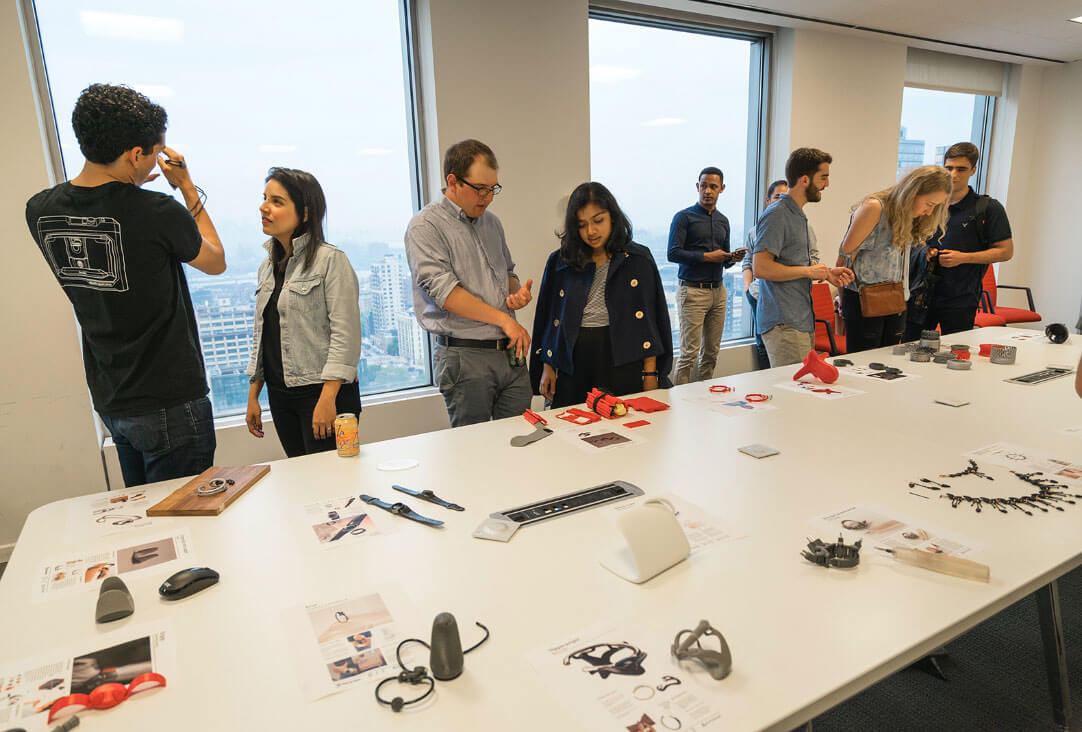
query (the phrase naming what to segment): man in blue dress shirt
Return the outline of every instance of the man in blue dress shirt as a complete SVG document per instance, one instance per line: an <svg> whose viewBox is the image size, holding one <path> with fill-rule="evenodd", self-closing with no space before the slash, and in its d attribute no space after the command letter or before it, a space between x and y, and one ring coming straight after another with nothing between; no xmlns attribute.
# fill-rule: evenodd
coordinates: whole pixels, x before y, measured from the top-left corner
<svg viewBox="0 0 1082 732"><path fill-rule="evenodd" d="M677 385L711 378L717 361L725 323L727 295L722 279L724 270L744 258L746 248L730 253L730 226L727 217L717 210L717 199L725 189L722 170L708 166L701 171L696 186L698 202L674 215L669 234L668 260L679 265L679 284L677 296L680 338L680 351L674 381Z"/></svg>

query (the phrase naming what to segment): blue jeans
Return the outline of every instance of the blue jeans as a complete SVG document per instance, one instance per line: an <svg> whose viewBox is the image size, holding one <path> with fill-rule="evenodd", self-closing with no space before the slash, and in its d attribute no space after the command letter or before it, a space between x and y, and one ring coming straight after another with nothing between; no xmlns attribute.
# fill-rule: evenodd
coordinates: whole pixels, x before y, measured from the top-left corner
<svg viewBox="0 0 1082 732"><path fill-rule="evenodd" d="M754 321L757 307L757 298L751 294L749 290L745 290L745 297L750 306L753 320L753 333L755 334L756 346L756 352L760 369L765 369L770 367L766 349L761 336L758 332Z"/></svg>
<svg viewBox="0 0 1082 732"><path fill-rule="evenodd" d="M212 466L216 445L211 402L206 396L202 398L143 415L118 417L100 416L115 442L125 485L129 487L177 478L197 475Z"/></svg>

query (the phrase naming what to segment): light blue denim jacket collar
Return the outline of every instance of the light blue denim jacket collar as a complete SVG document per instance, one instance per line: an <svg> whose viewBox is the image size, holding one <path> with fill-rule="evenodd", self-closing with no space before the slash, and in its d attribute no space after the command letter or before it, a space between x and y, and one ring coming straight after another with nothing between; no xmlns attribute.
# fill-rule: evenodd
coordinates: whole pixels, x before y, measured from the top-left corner
<svg viewBox="0 0 1082 732"><path fill-rule="evenodd" d="M310 235L306 233L298 237L292 239L293 256L301 254L306 248L310 241ZM269 255L273 252L273 248L276 241L275 237L271 237L262 245Z"/></svg>

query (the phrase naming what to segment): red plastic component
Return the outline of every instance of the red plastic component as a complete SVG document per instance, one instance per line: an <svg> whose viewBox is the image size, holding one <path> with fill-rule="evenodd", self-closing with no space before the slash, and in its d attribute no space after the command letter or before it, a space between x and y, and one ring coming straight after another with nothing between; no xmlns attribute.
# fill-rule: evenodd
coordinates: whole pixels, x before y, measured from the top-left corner
<svg viewBox="0 0 1082 732"><path fill-rule="evenodd" d="M623 426L627 428L635 428L648 425L651 423L646 420L637 420L630 422L624 423Z"/></svg>
<svg viewBox="0 0 1082 732"><path fill-rule="evenodd" d="M996 347L1002 347L1002 344L979 344L979 355L983 357L990 357L991 348Z"/></svg>
<svg viewBox="0 0 1082 732"><path fill-rule="evenodd" d="M107 683L96 687L88 694L72 694L59 698L51 705L47 723L51 724L60 711L69 707L68 716L87 708L96 709L106 709L116 706L138 691L156 686L166 686L166 678L159 673L149 672L140 675L135 678L126 686L119 683Z"/></svg>
<svg viewBox="0 0 1082 732"><path fill-rule="evenodd" d="M766 394L756 393L750 393L745 396L745 401L750 402L764 402L770 400L771 396Z"/></svg>
<svg viewBox="0 0 1082 732"><path fill-rule="evenodd" d="M612 419L627 416L627 407L625 403L615 396L602 391L594 387L586 396L586 405L596 413L606 418Z"/></svg>
<svg viewBox="0 0 1082 732"><path fill-rule="evenodd" d="M810 373L824 383L831 384L838 380L839 373L836 367L826 362L827 354L820 354L813 350L807 354L803 361L803 367L794 374L793 380L798 380L803 376Z"/></svg>
<svg viewBox="0 0 1082 732"><path fill-rule="evenodd" d="M713 385L708 388L711 393L728 393L734 391L734 388L724 385Z"/></svg>
<svg viewBox="0 0 1082 732"><path fill-rule="evenodd" d="M601 417L599 415L576 408L570 408L565 411L556 415L556 418L564 420L580 426L589 424L600 421Z"/></svg>
<svg viewBox="0 0 1082 732"><path fill-rule="evenodd" d="M971 360L971 352L969 351L957 350L952 352L958 360Z"/></svg>
<svg viewBox="0 0 1082 732"><path fill-rule="evenodd" d="M623 400L625 405L639 411L646 413L650 413L669 409L670 405L646 396Z"/></svg>
<svg viewBox="0 0 1082 732"><path fill-rule="evenodd" d="M523 414L523 417L531 424L535 425L539 424L543 425L547 425L547 421L540 415L535 412L531 409L526 409Z"/></svg>

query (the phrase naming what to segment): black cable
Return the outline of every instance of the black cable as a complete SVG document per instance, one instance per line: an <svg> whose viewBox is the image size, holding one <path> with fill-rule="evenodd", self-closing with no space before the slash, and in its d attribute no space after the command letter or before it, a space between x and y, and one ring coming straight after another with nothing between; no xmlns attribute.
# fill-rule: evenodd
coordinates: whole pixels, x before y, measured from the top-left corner
<svg viewBox="0 0 1082 732"><path fill-rule="evenodd" d="M430 651L430 645L421 639L413 638L406 638L398 644L395 651L395 658L402 671L395 676L383 679L375 688L374 693L378 703L390 706L393 712L400 712L405 706L418 703L433 693L435 686L435 679L429 675L426 666L417 666L409 670L401 659L401 648L409 643L418 643ZM421 696L405 701L401 696L397 696L389 701L380 696L380 692L384 685L393 681L415 685L428 682L428 688ZM476 649L488 640L490 636L489 628L479 622L474 623L484 631L484 637L474 645L463 651L464 655Z"/></svg>

